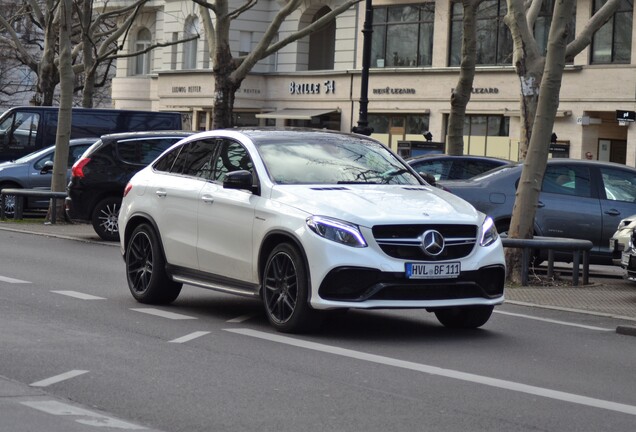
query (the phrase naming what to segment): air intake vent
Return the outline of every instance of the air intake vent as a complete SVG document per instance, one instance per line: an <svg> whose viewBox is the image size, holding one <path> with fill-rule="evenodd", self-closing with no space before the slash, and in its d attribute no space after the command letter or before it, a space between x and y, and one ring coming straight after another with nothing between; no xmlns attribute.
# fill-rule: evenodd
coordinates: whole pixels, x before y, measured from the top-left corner
<svg viewBox="0 0 636 432"><path fill-rule="evenodd" d="M328 187L314 187L310 188L313 190L324 191L345 190L349 190L350 189L345 187L339 186L332 186Z"/></svg>

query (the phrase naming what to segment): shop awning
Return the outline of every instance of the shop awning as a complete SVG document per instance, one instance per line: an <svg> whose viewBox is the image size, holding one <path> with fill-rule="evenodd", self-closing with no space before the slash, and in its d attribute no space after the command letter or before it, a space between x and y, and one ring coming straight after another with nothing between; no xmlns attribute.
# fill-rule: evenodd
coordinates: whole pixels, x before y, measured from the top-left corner
<svg viewBox="0 0 636 432"><path fill-rule="evenodd" d="M281 109L281 110L264 113L255 114L255 118L276 119L308 120L314 117L330 113L340 111L337 109Z"/></svg>

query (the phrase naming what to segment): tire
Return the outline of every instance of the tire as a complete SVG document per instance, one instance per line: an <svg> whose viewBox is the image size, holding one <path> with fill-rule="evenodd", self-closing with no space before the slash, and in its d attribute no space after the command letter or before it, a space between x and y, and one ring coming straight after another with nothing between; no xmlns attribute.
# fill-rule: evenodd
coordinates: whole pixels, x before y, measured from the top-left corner
<svg viewBox="0 0 636 432"><path fill-rule="evenodd" d="M118 216L121 205L121 198L113 197L109 197L98 202L93 212L92 219L92 224L95 231L101 239L108 241L118 241L119 239Z"/></svg>
<svg viewBox="0 0 636 432"><path fill-rule="evenodd" d="M5 195L4 205L4 209L5 217L9 217L13 218L15 213L16 199L16 195ZM0 190L14 188L12 189L21 188L19 185L13 184L0 184Z"/></svg>
<svg viewBox="0 0 636 432"><path fill-rule="evenodd" d="M141 224L133 232L127 246L124 258L128 285L131 293L138 302L150 304L168 304L174 302L180 293L183 284L172 281L166 271L166 264L160 242L154 230L148 224Z"/></svg>
<svg viewBox="0 0 636 432"><path fill-rule="evenodd" d="M274 248L267 259L262 278L262 295L264 302L266 314L271 325L278 331L286 333L298 333L316 329L320 326L321 318L319 314L309 306L308 298L309 292L308 275L303 258L298 249L287 243L282 243Z"/></svg>
<svg viewBox="0 0 636 432"><path fill-rule="evenodd" d="M454 307L434 310L435 315L442 325L449 328L464 329L472 329L480 327L488 321L494 308L493 306L471 306L467 307Z"/></svg>

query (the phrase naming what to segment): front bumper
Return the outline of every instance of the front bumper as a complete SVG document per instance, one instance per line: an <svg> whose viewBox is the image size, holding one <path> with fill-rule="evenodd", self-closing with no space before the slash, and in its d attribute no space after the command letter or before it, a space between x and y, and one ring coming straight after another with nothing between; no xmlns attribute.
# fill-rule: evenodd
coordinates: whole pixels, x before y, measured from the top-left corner
<svg viewBox="0 0 636 432"><path fill-rule="evenodd" d="M398 308L426 308L462 305L490 305L503 303L504 297L505 267L501 265L492 265L472 271L466 271L456 278L423 280L406 278L404 273L384 272L369 268L340 267L332 270L323 281L318 291L323 304L337 305L341 307L368 308L394 307Z"/></svg>

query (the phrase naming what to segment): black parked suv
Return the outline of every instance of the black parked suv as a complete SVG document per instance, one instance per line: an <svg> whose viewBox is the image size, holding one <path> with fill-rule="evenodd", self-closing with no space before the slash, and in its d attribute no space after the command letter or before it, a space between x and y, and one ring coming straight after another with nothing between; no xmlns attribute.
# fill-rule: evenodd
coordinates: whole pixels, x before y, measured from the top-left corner
<svg viewBox="0 0 636 432"><path fill-rule="evenodd" d="M104 240L115 241L119 240L118 215L125 186L132 176L151 162L170 146L193 133L185 131L153 131L110 134L104 135L88 149L72 167L71 178L67 188L66 211L69 218L74 221L90 222L99 236Z"/></svg>

